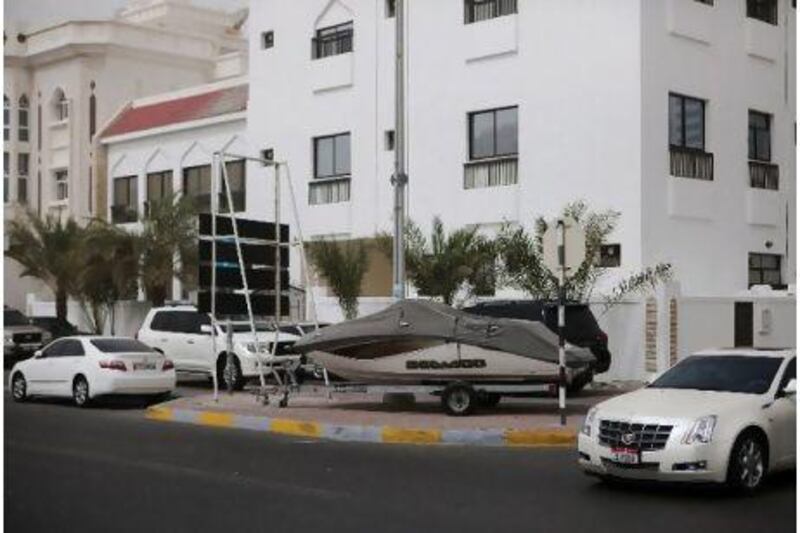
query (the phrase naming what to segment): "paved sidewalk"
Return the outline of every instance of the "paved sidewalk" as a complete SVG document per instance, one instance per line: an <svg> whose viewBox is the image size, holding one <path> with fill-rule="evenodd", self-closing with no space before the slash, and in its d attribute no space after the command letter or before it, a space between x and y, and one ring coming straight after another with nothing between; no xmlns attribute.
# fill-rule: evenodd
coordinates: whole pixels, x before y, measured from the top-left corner
<svg viewBox="0 0 800 533"><path fill-rule="evenodd" d="M425 444L447 444L509 446L573 446L584 415L590 406L631 387L623 386L588 390L579 396L568 399L568 419L565 427L560 427L557 398L546 396L531 398L504 398L496 408L485 408L468 417L452 417L442 413L438 398L418 394L413 405L384 401L381 395L351 394L336 394L329 398L322 393L312 396L292 395L288 407L280 408L274 398L270 405L261 405L253 390L232 394L221 392L216 402L210 393L176 399L150 408L147 413L149 419L191 423L217 427L239 428L305 437L367 442Z"/></svg>

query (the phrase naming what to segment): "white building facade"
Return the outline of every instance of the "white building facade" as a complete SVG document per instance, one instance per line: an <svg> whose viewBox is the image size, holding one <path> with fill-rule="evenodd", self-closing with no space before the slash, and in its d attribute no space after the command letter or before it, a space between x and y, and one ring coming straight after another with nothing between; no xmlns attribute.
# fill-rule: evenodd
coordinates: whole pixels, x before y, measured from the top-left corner
<svg viewBox="0 0 800 533"><path fill-rule="evenodd" d="M434 2L407 0L407 78L408 216L425 228L437 214L451 228L477 224L491 232L507 221L531 226L536 215L555 216L568 201L584 199L595 209L614 209L623 213L608 253L617 253L620 275L663 261L671 263L686 295L729 297L755 284L793 285L796 271L795 232L795 9L790 1L611 0L596 2L559 2L446 0ZM301 191L303 228L307 236L367 237L391 228L394 108L394 2L371 0L314 0L293 4L269 0L252 3L249 22L251 99L248 111L248 139L260 149L273 149L275 159L288 161L296 190ZM271 206L267 195L252 206Z"/></svg>
<svg viewBox="0 0 800 533"><path fill-rule="evenodd" d="M141 0L132 2L113 19L105 21L70 21L44 28L16 28L12 21L5 28L4 83L4 219L8 220L28 208L42 216L49 214L74 217L81 222L102 213L97 204L97 179L94 166L93 137L126 102L147 95L205 83L215 79L240 76L246 71L246 42L239 31L244 15L194 7L186 0ZM25 310L28 293L42 293L42 288L35 281L19 278L20 268L15 262L5 259L4 303Z"/></svg>

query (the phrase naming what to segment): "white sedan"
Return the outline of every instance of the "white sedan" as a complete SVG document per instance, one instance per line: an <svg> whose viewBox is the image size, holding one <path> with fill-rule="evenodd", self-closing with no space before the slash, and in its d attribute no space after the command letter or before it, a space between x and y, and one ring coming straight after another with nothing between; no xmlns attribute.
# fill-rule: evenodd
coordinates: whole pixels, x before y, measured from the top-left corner
<svg viewBox="0 0 800 533"><path fill-rule="evenodd" d="M12 369L10 375L10 390L15 401L23 401L30 396L71 397L78 406L85 406L96 397L115 394L150 395L166 394L174 390L176 381L174 366L171 361L135 339L92 336L77 336L58 339L36 353L33 358L19 362Z"/></svg>
<svg viewBox="0 0 800 533"><path fill-rule="evenodd" d="M578 439L579 465L586 473L604 478L622 478L726 483L733 488L749 492L758 488L768 472L794 467L796 460L796 354L794 350L733 349L700 352L684 359L645 388L602 402L589 411Z"/></svg>

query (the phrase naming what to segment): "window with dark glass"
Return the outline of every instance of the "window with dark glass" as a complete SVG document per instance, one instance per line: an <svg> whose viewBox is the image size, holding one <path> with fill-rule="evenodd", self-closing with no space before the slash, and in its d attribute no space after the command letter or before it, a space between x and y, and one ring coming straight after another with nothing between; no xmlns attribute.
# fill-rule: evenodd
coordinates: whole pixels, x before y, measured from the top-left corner
<svg viewBox="0 0 800 533"><path fill-rule="evenodd" d="M53 171L55 183L56 200L58 201L67 200L69 196L68 170L64 169Z"/></svg>
<svg viewBox="0 0 800 533"><path fill-rule="evenodd" d="M468 24L498 17L517 13L517 0L464 0L465 18L465 23Z"/></svg>
<svg viewBox="0 0 800 533"><path fill-rule="evenodd" d="M261 41L262 49L268 49L274 47L274 31L266 31L261 33Z"/></svg>
<svg viewBox="0 0 800 533"><path fill-rule="evenodd" d="M22 95L18 102L18 140L21 142L29 142L29 102L26 95Z"/></svg>
<svg viewBox="0 0 800 533"><path fill-rule="evenodd" d="M7 141L10 139L10 101L8 97L4 94L4 111L3 116L4 136L4 140Z"/></svg>
<svg viewBox="0 0 800 533"><path fill-rule="evenodd" d="M30 157L28 153L18 153L17 160L17 201L23 205L27 204L27 184L29 173L29 169Z"/></svg>
<svg viewBox="0 0 800 533"><path fill-rule="evenodd" d="M395 17L396 5L396 0L385 0L385 14L386 18L390 18Z"/></svg>
<svg viewBox="0 0 800 533"><path fill-rule="evenodd" d="M778 5L777 0L747 0L747 4L746 8L747 12L747 17L759 20L776 26L778 22Z"/></svg>
<svg viewBox="0 0 800 533"><path fill-rule="evenodd" d="M230 189L234 212L241 212L245 210L246 194L246 166L244 160L226 161L226 173ZM220 203L220 210L223 211L227 210L227 192L223 188L222 193L222 199Z"/></svg>
<svg viewBox="0 0 800 533"><path fill-rule="evenodd" d="M314 176L316 179L349 176L351 172L350 147L350 133L344 133L335 135L314 138Z"/></svg>
<svg viewBox="0 0 800 533"><path fill-rule="evenodd" d="M353 22L349 21L338 25L322 28L317 30L315 36L312 40L312 58L316 59L351 52L353 51Z"/></svg>
<svg viewBox="0 0 800 533"><path fill-rule="evenodd" d="M782 256L777 254L754 253L750 253L748 260L749 269L748 280L748 284L750 287L754 285L769 285L776 288L783 287L781 271L781 262Z"/></svg>
<svg viewBox="0 0 800 533"><path fill-rule="evenodd" d="M749 113L748 138L749 148L748 153L749 159L760 161L771 161L771 116L768 114L750 110Z"/></svg>
<svg viewBox="0 0 800 533"><path fill-rule="evenodd" d="M114 202L112 206L112 222L117 223L135 222L137 218L137 206L138 202L137 187L137 176L126 176L113 179L113 192Z"/></svg>
<svg viewBox="0 0 800 533"><path fill-rule="evenodd" d="M89 140L92 140L96 131L96 109L97 103L95 94L91 94L89 100Z"/></svg>
<svg viewBox="0 0 800 533"><path fill-rule="evenodd" d="M192 199L196 209L200 212L209 212L211 208L211 169L210 165L202 165L200 166L188 167L183 169L183 195Z"/></svg>
<svg viewBox="0 0 800 533"><path fill-rule="evenodd" d="M147 174L147 179L146 200L149 205L164 200L171 200L173 195L172 170L165 170L167 171L151 172Z"/></svg>
<svg viewBox="0 0 800 533"><path fill-rule="evenodd" d="M518 155L518 139L517 106L471 113L469 115L469 159L474 160L497 157Z"/></svg>
<svg viewBox="0 0 800 533"><path fill-rule="evenodd" d="M621 266L621 244L604 244L599 247L595 262L596 266L604 268L613 268Z"/></svg>
<svg viewBox="0 0 800 533"><path fill-rule="evenodd" d="M4 166L4 190L3 195L4 203L8 203L10 199L10 190L9 192L10 184L10 157L8 152L4 152L3 162Z"/></svg>
<svg viewBox="0 0 800 533"><path fill-rule="evenodd" d="M701 99L675 94L669 94L669 142L671 146L701 150L705 150L705 102Z"/></svg>

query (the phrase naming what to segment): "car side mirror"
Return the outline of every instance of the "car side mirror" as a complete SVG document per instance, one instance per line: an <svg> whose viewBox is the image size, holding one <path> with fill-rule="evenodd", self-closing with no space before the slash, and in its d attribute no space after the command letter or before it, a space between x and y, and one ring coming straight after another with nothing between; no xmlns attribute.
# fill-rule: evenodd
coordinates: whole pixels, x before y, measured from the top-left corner
<svg viewBox="0 0 800 533"><path fill-rule="evenodd" d="M796 396L796 390L797 380L793 378L786 385L781 392L782 392L782 396Z"/></svg>
<svg viewBox="0 0 800 533"><path fill-rule="evenodd" d="M34 358L39 358L42 356L43 352L42 350L36 350L33 355Z"/></svg>
<svg viewBox="0 0 800 533"><path fill-rule="evenodd" d="M202 334L211 335L213 332L212 326L208 324L202 324L200 327L200 333Z"/></svg>

